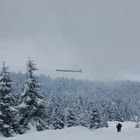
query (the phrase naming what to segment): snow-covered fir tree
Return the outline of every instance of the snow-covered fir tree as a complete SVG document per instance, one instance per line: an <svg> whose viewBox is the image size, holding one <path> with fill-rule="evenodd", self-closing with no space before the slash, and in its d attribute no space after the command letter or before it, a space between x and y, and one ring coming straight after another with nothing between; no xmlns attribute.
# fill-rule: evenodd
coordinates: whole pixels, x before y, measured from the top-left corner
<svg viewBox="0 0 140 140"><path fill-rule="evenodd" d="M91 110L90 119L90 123L89 128L92 129L96 129L102 127L102 124L101 117L99 113L98 109L94 108Z"/></svg>
<svg viewBox="0 0 140 140"><path fill-rule="evenodd" d="M13 134L18 132L18 122L17 111L15 107L14 108L15 99L12 93L12 81L9 75L8 68L6 67L4 61L3 63L2 70L0 74L0 130L4 135L4 136L8 137L13 135Z"/></svg>
<svg viewBox="0 0 140 140"><path fill-rule="evenodd" d="M74 109L69 108L67 109L66 110L65 121L65 125L68 127L77 126L78 124L74 110Z"/></svg>
<svg viewBox="0 0 140 140"><path fill-rule="evenodd" d="M19 107L20 117L21 115L20 122L21 127L22 125L23 133L26 129L26 128L30 129L30 127L34 127L39 131L44 130L46 126L45 125L45 120L46 116L45 111L45 106L43 98L40 94L39 91L39 84L38 79L34 74L34 73L37 69L35 64L33 60L29 59L29 61L27 63L27 67L26 80L24 88L24 91L22 95L21 95Z"/></svg>
<svg viewBox="0 0 140 140"><path fill-rule="evenodd" d="M49 105L50 104L47 110L49 109L49 112L46 113L49 113L50 117L49 118L50 126L48 126L52 129L60 129L64 128L65 123L64 122L64 118L65 120L64 115L64 108L63 104L62 97L59 96L59 94L55 95L54 97L53 94L50 100L50 101Z"/></svg>

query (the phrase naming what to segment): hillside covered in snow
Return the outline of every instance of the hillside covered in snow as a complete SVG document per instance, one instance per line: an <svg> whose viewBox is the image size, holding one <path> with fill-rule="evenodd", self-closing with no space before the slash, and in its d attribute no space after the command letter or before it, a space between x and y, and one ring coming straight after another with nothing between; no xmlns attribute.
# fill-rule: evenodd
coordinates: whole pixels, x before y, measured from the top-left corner
<svg viewBox="0 0 140 140"><path fill-rule="evenodd" d="M122 81L99 81L77 80L73 79L61 78L52 79L51 77L39 76L35 73L37 69L36 65L32 59L29 59L26 66L27 71L24 75L20 73L21 74L14 74L9 72L7 67L4 62L2 68L0 75L0 131L4 136L8 137L12 136L16 134L25 134L32 130L51 132L51 130L57 130L66 128L77 127L83 127L89 130L94 130L106 127L108 127L108 121L116 121L120 122L131 121L135 122L140 120L140 82Z"/></svg>
<svg viewBox="0 0 140 140"><path fill-rule="evenodd" d="M13 136L15 137L7 138L10 140L40 140L38 139L43 140L139 140L140 138L140 129L136 128L135 127L135 123L131 122L126 122L121 124L123 124L122 132L118 133L119 132L116 132L115 124L117 123L113 122L111 123L109 123L109 128L101 128L96 130L92 130L92 131L84 127L75 127L67 128L60 130L47 130L40 132L30 132L26 134L18 136ZM2 140L7 140L2 135L0 138Z"/></svg>

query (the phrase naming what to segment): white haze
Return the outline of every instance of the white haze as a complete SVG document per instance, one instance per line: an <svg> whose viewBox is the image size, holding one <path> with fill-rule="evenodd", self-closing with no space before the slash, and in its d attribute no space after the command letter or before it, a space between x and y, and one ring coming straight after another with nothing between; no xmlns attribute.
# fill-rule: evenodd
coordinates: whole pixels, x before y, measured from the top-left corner
<svg viewBox="0 0 140 140"><path fill-rule="evenodd" d="M11 70L20 71L25 71L25 64L28 58L31 57L36 61L41 73L49 74L52 76L67 76L79 78L94 79L121 79L140 80L140 54L139 56L140 48L140 19L139 15L140 11L140 1L138 0L69 0L11 0L0 0L0 61L6 60ZM84 73L72 73L68 74L54 72L57 69L82 69Z"/></svg>

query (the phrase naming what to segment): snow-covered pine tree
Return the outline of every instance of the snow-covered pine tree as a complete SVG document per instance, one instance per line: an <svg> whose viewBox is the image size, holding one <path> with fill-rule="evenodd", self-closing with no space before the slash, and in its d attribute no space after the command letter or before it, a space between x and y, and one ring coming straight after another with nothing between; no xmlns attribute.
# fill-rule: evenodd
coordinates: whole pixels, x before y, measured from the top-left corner
<svg viewBox="0 0 140 140"><path fill-rule="evenodd" d="M51 128L54 129L60 129L64 128L64 124L65 126L64 121L64 110L62 102L62 97L58 94L56 95L51 97L51 103L52 109L51 113L52 111L51 118Z"/></svg>
<svg viewBox="0 0 140 140"><path fill-rule="evenodd" d="M56 107L54 111L53 115L52 128L55 129L60 129L64 128L64 124L65 126L64 121L64 116L61 109L58 107L59 108Z"/></svg>
<svg viewBox="0 0 140 140"><path fill-rule="evenodd" d="M26 129L30 129L30 127L35 127L36 129L36 130L40 131L45 129L45 110L45 104L43 98L39 93L39 83L38 79L34 74L34 73L37 69L35 64L33 60L29 59L29 61L27 63L27 69L26 80L23 94L21 95L19 107L21 119L20 120L20 124L22 127L24 132Z"/></svg>
<svg viewBox="0 0 140 140"><path fill-rule="evenodd" d="M90 117L91 115L90 120L89 130L90 129L97 129L101 127L102 127L102 123L101 118L99 112L96 108L93 108L91 111Z"/></svg>
<svg viewBox="0 0 140 140"><path fill-rule="evenodd" d="M70 127L78 125L77 122L76 117L74 113L74 109L72 109L68 108L66 112L65 118L65 122L67 127Z"/></svg>
<svg viewBox="0 0 140 140"><path fill-rule="evenodd" d="M7 137L11 136L16 132L18 132L18 124L17 111L15 107L14 108L15 99L12 93L12 81L9 75L9 73L7 69L8 69L5 65L4 61L3 63L2 70L0 74L0 130L3 134L3 135Z"/></svg>

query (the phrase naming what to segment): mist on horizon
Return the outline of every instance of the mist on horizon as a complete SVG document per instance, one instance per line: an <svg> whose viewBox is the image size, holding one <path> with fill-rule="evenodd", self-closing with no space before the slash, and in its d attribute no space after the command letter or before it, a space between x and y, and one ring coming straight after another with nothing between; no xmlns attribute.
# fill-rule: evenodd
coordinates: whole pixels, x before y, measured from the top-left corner
<svg viewBox="0 0 140 140"><path fill-rule="evenodd" d="M63 0L48 0L44 1L30 0L21 1L17 0L13 1L0 1L0 20L1 18L0 27L0 66L1 66L3 59L9 67L10 71L18 71L25 72L26 68L26 63L29 57L33 58L39 69L39 73L45 74L54 77L71 77L83 79L98 80L113 79L118 80L122 79L135 80L140 80L140 54L139 56L140 48L140 20L139 15L140 11L139 7L140 1L136 0L119 0L115 1L107 0L106 1L102 0L73 0L69 1ZM56 72L56 69L67 69L82 70L82 73L64 73Z"/></svg>

